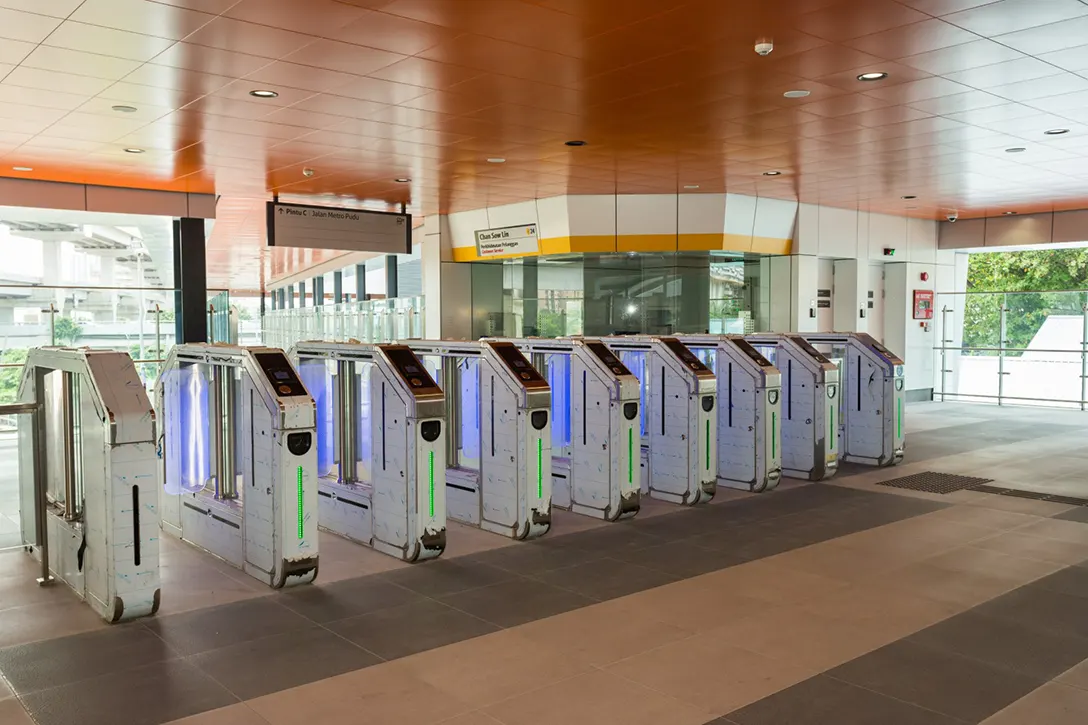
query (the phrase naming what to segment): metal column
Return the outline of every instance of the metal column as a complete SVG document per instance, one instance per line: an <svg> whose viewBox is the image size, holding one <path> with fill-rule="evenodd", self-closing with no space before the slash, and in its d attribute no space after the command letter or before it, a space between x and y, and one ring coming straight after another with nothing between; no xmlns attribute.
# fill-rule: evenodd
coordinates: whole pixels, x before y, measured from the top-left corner
<svg viewBox="0 0 1088 725"><path fill-rule="evenodd" d="M444 357L440 358L441 370L442 388L446 398L447 414L446 444L447 448L447 467L456 467L459 463L459 457L458 452L461 447L461 391L459 370L460 358ZM477 365L477 374L479 374L479 365Z"/></svg>
<svg viewBox="0 0 1088 725"><path fill-rule="evenodd" d="M399 296L398 285L398 268L397 270L398 259L396 255L386 255L385 260L386 286L386 298L391 299Z"/></svg>
<svg viewBox="0 0 1088 725"><path fill-rule="evenodd" d="M366 284L366 267L365 263L360 263L355 265L356 283L356 301L364 301L367 299Z"/></svg>
<svg viewBox="0 0 1088 725"><path fill-rule="evenodd" d="M1005 352L1007 344L1007 296L1003 296L999 316L999 338L998 342L999 352L999 360L998 405L1003 405L1004 385L1004 376L1008 374L1005 370Z"/></svg>
<svg viewBox="0 0 1088 725"><path fill-rule="evenodd" d="M221 500L237 498L235 450L235 377L233 368L216 366L212 368L212 384L214 404L214 438L216 450L215 467L215 498Z"/></svg>
<svg viewBox="0 0 1088 725"><path fill-rule="evenodd" d="M358 380L355 362L341 360L337 362L337 393L338 403L333 409L339 414L336 423L338 450L338 478L341 483L357 483L357 471L356 462L358 458L357 445L358 435L356 427L360 405Z"/></svg>
<svg viewBox="0 0 1088 725"><path fill-rule="evenodd" d="M339 304L343 302L343 273L341 269L334 272L333 283L334 291L333 289L334 304Z"/></svg>
<svg viewBox="0 0 1088 725"><path fill-rule="evenodd" d="M306 285L305 281L301 281L298 283L299 291L299 308L306 308Z"/></svg>
<svg viewBox="0 0 1088 725"><path fill-rule="evenodd" d="M941 400L944 403L947 390L947 374L952 371L948 369L947 358L947 346L954 341L947 338L948 322L948 316L951 311L947 306L943 306L941 314Z"/></svg>
<svg viewBox="0 0 1088 725"><path fill-rule="evenodd" d="M175 338L178 343L206 342L208 333L206 313L207 307L207 282L204 219L183 218L173 221L174 250L174 270L176 329Z"/></svg>
<svg viewBox="0 0 1088 725"><path fill-rule="evenodd" d="M324 305L324 278L321 276L317 276L312 279L313 295L313 303L315 307Z"/></svg>

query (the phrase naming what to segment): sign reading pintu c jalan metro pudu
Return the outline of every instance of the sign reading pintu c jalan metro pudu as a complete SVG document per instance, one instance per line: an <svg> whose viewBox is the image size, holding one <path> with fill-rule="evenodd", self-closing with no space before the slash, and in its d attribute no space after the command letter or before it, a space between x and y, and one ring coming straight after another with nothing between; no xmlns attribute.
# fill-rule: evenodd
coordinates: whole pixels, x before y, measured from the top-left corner
<svg viewBox="0 0 1088 725"><path fill-rule="evenodd" d="M411 214L354 209L267 202L267 234L269 247L299 247L396 254L410 254L412 245L412 219Z"/></svg>
<svg viewBox="0 0 1088 725"><path fill-rule="evenodd" d="M537 254L539 250L538 232L536 223L523 225L476 231L475 236L478 257L482 258L502 256L524 255Z"/></svg>

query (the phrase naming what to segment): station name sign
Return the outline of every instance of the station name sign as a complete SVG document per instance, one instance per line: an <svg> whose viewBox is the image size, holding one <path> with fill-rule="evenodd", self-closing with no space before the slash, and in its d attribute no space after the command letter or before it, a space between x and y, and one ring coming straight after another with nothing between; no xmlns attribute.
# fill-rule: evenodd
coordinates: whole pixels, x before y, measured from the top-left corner
<svg viewBox="0 0 1088 725"><path fill-rule="evenodd" d="M267 234L269 247L300 247L389 254L410 254L412 243L412 219L410 214L353 209L267 202Z"/></svg>
<svg viewBox="0 0 1088 725"><path fill-rule="evenodd" d="M500 256L537 254L539 250L539 242L537 225L532 224L476 231L475 236L478 257L483 258Z"/></svg>

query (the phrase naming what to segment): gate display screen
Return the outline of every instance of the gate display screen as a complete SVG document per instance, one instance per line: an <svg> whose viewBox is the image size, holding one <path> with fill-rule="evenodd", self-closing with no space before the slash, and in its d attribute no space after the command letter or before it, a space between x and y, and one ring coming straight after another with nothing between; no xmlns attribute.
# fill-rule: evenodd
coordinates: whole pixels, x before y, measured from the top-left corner
<svg viewBox="0 0 1088 725"><path fill-rule="evenodd" d="M772 367L771 363L750 344L742 339L734 339L733 342L743 353L761 367Z"/></svg>
<svg viewBox="0 0 1088 725"><path fill-rule="evenodd" d="M800 336L789 336L789 339L796 344L818 362L823 363L830 363L829 359L822 354L806 340Z"/></svg>
<svg viewBox="0 0 1088 725"><path fill-rule="evenodd" d="M417 356L410 348L403 346L381 346L382 350L402 378L414 393L441 393L441 391Z"/></svg>
<svg viewBox="0 0 1088 725"><path fill-rule="evenodd" d="M584 344L589 350L617 376L631 375L631 373L625 365L601 342L588 342Z"/></svg>
<svg viewBox="0 0 1088 725"><path fill-rule="evenodd" d="M691 350L675 338L662 338L661 342L679 359L689 368L697 373L704 373L711 374L710 370L701 361Z"/></svg>
<svg viewBox="0 0 1088 725"><path fill-rule="evenodd" d="M510 343L488 343L518 379L525 388L549 388L548 383L528 361L516 346Z"/></svg>
<svg viewBox="0 0 1088 725"><path fill-rule="evenodd" d="M254 354L256 361L278 395L283 397L302 396L308 396L309 394L286 357L282 352L263 352Z"/></svg>

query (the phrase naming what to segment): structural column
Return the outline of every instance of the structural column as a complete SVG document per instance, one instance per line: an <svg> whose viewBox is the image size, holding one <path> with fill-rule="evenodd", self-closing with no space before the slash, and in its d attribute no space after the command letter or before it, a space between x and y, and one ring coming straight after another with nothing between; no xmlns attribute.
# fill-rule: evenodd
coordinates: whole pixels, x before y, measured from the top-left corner
<svg viewBox="0 0 1088 725"><path fill-rule="evenodd" d="M356 300L361 302L367 300L366 283L366 267L365 263L360 263L355 266L356 286Z"/></svg>
<svg viewBox="0 0 1088 725"><path fill-rule="evenodd" d="M539 334L538 311L539 306L538 273L538 267L537 260L533 258L526 258L522 265L523 313L522 336L535 336Z"/></svg>
<svg viewBox="0 0 1088 725"><path fill-rule="evenodd" d="M386 285L386 298L396 298L398 295L398 260L396 255L387 255L385 259Z"/></svg>
<svg viewBox="0 0 1088 725"><path fill-rule="evenodd" d="M174 252L175 318L175 340L179 343L198 343L207 341L208 334L206 254L204 220L195 218L181 218L173 222Z"/></svg>

